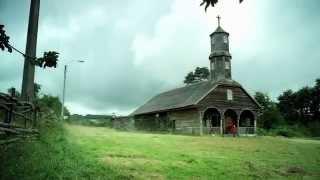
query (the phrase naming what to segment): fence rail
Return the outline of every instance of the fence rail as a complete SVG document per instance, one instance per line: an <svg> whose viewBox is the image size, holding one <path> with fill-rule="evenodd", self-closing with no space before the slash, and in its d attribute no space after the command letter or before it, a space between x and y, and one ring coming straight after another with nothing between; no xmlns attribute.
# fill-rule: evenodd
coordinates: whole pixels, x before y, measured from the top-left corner
<svg viewBox="0 0 320 180"><path fill-rule="evenodd" d="M4 93L0 93L0 133L11 134L37 133L37 130L33 128L36 126L37 114L37 108L32 103L28 102L22 101L15 97L15 91L16 90L12 89L11 95L6 94Z"/></svg>
<svg viewBox="0 0 320 180"><path fill-rule="evenodd" d="M255 128L253 127L239 127L238 130L239 134L255 134Z"/></svg>
<svg viewBox="0 0 320 180"><path fill-rule="evenodd" d="M181 128L176 128L175 131L181 133L195 134L199 134L200 132L200 127L179 127ZM255 128L253 127L239 127L238 130L238 134L241 135L251 135L255 134ZM202 128L203 134L221 134L221 128L219 127L204 127Z"/></svg>

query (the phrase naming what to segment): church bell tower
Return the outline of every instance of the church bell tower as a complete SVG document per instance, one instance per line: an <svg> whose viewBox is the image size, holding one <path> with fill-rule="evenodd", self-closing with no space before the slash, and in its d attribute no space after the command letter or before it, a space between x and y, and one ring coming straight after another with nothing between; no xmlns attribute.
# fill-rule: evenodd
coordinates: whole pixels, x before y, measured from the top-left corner
<svg viewBox="0 0 320 180"><path fill-rule="evenodd" d="M211 81L218 81L223 79L227 79L231 80L232 79L231 72L231 55L229 51L229 33L223 30L220 25L220 16L218 16L218 26L216 30L210 35L211 41L211 52L209 57L210 63L210 77Z"/></svg>

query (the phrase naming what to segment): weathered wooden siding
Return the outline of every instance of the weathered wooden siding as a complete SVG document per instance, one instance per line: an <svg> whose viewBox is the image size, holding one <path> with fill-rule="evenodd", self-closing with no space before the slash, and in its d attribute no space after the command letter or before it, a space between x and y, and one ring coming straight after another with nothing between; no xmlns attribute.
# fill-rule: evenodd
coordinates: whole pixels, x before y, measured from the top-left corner
<svg viewBox="0 0 320 180"><path fill-rule="evenodd" d="M198 110L196 109L190 109L186 110L182 110L169 112L169 118L171 122L175 122L175 131L178 132L185 133L198 134L199 132L200 123L199 116L200 116Z"/></svg>
<svg viewBox="0 0 320 180"><path fill-rule="evenodd" d="M157 116L157 113L148 114L144 115L135 116L134 118L135 122L135 128L140 130L159 131L166 131L170 129L171 127L171 125L169 121L168 113L164 112L166 113L159 113Z"/></svg>
<svg viewBox="0 0 320 180"><path fill-rule="evenodd" d="M113 128L123 130L134 130L134 121L133 117L119 117L115 118L112 122L112 124Z"/></svg>
<svg viewBox="0 0 320 180"><path fill-rule="evenodd" d="M142 115L136 116L134 117L135 121L135 128L139 130L157 130L158 127L155 119L155 115L154 114L151 114L147 115Z"/></svg>
<svg viewBox="0 0 320 180"><path fill-rule="evenodd" d="M239 87L230 86L226 86L220 85L215 89L211 92L203 99L198 103L199 107L204 108L208 107L213 106L223 109L231 108L234 109L248 109L246 108L255 109L259 109L259 108L251 98ZM228 102L227 97L227 89L228 89L232 90L233 94L233 100Z"/></svg>
<svg viewBox="0 0 320 180"><path fill-rule="evenodd" d="M181 128L186 127L199 126L199 114L197 110L195 109L190 109L188 110L184 110L169 112L169 117L171 121L174 120L175 120L176 125L176 128Z"/></svg>

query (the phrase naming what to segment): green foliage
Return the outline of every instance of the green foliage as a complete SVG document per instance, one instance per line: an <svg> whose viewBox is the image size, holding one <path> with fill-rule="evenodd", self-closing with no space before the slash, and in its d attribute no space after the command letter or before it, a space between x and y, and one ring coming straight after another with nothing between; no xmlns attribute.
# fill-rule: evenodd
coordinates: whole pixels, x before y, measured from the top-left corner
<svg viewBox="0 0 320 180"><path fill-rule="evenodd" d="M70 116L67 121L70 123L75 124L83 125L87 126L104 127L112 127L112 116L110 115L86 115L84 116L76 114Z"/></svg>
<svg viewBox="0 0 320 180"><path fill-rule="evenodd" d="M37 103L37 104L40 108L40 111L43 112L51 113L52 112L57 116L55 117L59 117L61 113L61 110L62 104L58 97L49 95L43 95L42 97L38 98ZM65 108L64 111L65 115L68 116L70 115L70 113L66 107L63 108Z"/></svg>
<svg viewBox="0 0 320 180"><path fill-rule="evenodd" d="M311 129L313 135L320 134L313 130L313 126L309 124L316 124L320 123L320 79L316 79L314 87L304 87L300 89L295 92L291 90L288 90L282 93L278 98L279 101L278 106L280 111L284 117L286 122L290 125L300 124Z"/></svg>
<svg viewBox="0 0 320 180"><path fill-rule="evenodd" d="M193 72L189 72L185 78L184 83L187 84L191 84L202 81L207 80L208 80L210 73L208 68L206 67L196 67L195 71Z"/></svg>
<svg viewBox="0 0 320 180"><path fill-rule="evenodd" d="M6 48L10 53L12 52L12 48L9 43L9 41L10 37L6 35L4 28L4 25L0 24L0 48L3 52Z"/></svg>
<svg viewBox="0 0 320 180"><path fill-rule="evenodd" d="M314 122L310 122L307 124L307 128L311 131L309 132L313 135L312 136L316 137L320 137L320 122L318 121L312 121Z"/></svg>
<svg viewBox="0 0 320 180"><path fill-rule="evenodd" d="M14 50L19 53L25 57L35 65L45 68L48 67L52 67L56 68L58 59L59 52L52 51L44 52L44 53L43 57L39 58L34 57L30 57L14 47L10 45L9 41L10 37L5 34L4 25L0 24L0 48L3 52L6 48L10 53Z"/></svg>
<svg viewBox="0 0 320 180"><path fill-rule="evenodd" d="M284 120L280 112L275 103L271 101L270 97L266 94L260 92L256 92L255 96L254 97L262 107L262 114L258 119L258 126L267 130L270 130L271 128L275 128L279 126L284 124Z"/></svg>
<svg viewBox="0 0 320 180"><path fill-rule="evenodd" d="M294 129L287 126L279 126L281 127L277 127L273 129L269 132L269 135L273 135L287 137L303 137L304 135L299 131L294 130Z"/></svg>
<svg viewBox="0 0 320 180"><path fill-rule="evenodd" d="M189 72L185 78L184 83L186 84L190 84L194 82L195 80L194 73L193 72Z"/></svg>
<svg viewBox="0 0 320 180"><path fill-rule="evenodd" d="M48 67L52 67L56 68L58 59L59 53L54 51L50 51L48 52L44 52L44 53L43 57L37 59L36 64L41 67L45 68Z"/></svg>
<svg viewBox="0 0 320 180"><path fill-rule="evenodd" d="M6 147L0 146L0 179L26 179L24 180L51 179L101 179L98 177L107 177L103 179L126 179L126 177L106 166L103 166L102 162L93 157L83 152L83 151L79 145L74 143L70 138L70 134L65 129L62 124L51 122L49 125L41 126L40 139L31 141L26 140L15 144L12 144Z"/></svg>
<svg viewBox="0 0 320 180"><path fill-rule="evenodd" d="M211 4L212 7L216 6L214 5L218 3L218 0L203 0L203 1L200 5L200 6L205 5L205 11L207 11L207 9ZM243 0L239 0L240 4Z"/></svg>

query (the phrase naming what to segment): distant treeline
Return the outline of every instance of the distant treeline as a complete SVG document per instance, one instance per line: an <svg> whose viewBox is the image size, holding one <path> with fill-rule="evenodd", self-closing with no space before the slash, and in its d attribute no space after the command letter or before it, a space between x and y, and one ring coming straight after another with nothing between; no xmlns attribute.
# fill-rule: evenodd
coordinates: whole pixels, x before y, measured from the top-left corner
<svg viewBox="0 0 320 180"><path fill-rule="evenodd" d="M85 115L74 114L70 116L69 115L68 122L75 124L87 125L94 126L103 126L112 127L112 115L93 115L91 114Z"/></svg>
<svg viewBox="0 0 320 180"><path fill-rule="evenodd" d="M263 108L262 114L258 120L258 125L261 129L260 128L261 133L274 133L278 135L289 136L315 136L320 137L320 79L317 79L314 86L310 87L306 86L296 91L290 90L285 91L277 98L277 102L271 100L267 94L256 91L255 98L260 104Z"/></svg>

